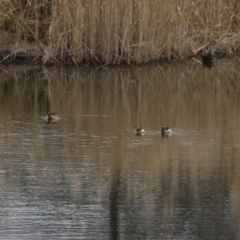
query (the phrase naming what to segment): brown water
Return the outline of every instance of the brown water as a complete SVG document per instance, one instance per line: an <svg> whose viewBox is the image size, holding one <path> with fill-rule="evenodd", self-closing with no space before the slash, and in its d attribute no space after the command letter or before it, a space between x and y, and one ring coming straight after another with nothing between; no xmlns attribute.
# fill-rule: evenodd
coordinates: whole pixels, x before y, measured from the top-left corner
<svg viewBox="0 0 240 240"><path fill-rule="evenodd" d="M0 239L190 239L240 239L240 97L240 70L238 61L217 61L211 70L191 63L115 69L102 68L94 69L60 69L9 67L1 67L0 77ZM44 119L46 111L55 111L61 119L54 124L47 124ZM162 137L160 130L163 123L169 125L173 131L170 136ZM133 128L137 125L144 127L147 132L142 136L136 136Z"/></svg>

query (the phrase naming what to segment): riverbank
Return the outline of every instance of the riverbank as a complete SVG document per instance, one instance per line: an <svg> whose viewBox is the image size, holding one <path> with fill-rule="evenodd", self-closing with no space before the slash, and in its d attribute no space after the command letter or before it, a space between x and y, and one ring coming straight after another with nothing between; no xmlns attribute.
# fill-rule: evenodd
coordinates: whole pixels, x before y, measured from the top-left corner
<svg viewBox="0 0 240 240"><path fill-rule="evenodd" d="M0 1L0 63L13 62L17 61L32 64L80 64L84 63L97 64L138 64L162 61L181 60L192 57L200 57L206 54L228 57L239 55L240 51L240 4L237 0L233 1L228 0L218 1L185 0L180 1L170 0L163 0L160 4L158 0L141 1L137 0L129 1L102 0L96 1L69 1L25 0L16 2L12 0Z"/></svg>

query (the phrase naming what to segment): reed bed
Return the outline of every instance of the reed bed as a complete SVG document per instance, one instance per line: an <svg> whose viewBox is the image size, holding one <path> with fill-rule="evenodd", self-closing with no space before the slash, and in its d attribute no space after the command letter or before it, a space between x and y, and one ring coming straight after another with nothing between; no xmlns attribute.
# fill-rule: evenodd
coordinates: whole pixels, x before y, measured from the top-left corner
<svg viewBox="0 0 240 240"><path fill-rule="evenodd" d="M239 52L240 40L240 2L236 0L211 0L207 1L197 0L120 0L42 0L1 0L0 5L0 40L1 62L16 60L30 60L43 63L95 63L99 64L144 63L162 60L182 59L207 53L231 56Z"/></svg>

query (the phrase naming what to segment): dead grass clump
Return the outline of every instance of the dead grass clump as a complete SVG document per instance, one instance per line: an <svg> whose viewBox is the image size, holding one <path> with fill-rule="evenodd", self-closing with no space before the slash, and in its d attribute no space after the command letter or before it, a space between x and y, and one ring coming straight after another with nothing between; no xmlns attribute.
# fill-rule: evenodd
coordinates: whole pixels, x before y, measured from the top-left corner
<svg viewBox="0 0 240 240"><path fill-rule="evenodd" d="M36 59L40 57L43 63L54 62L72 62L76 64L84 62L113 64L128 63L142 63L166 59L170 60L174 58L181 59L191 56L208 52L224 54L230 56L239 51L240 27L240 4L238 0L207 1L197 0L183 0L179 1L171 0L151 0L146 1L134 0L124 0L120 1L110 0L87 1L83 0L63 0L59 1L41 0L2 0L0 4L0 51L5 52L7 48L10 54L3 54L2 60L14 59L14 55L18 52L20 46L25 46L25 51L32 47L35 49Z"/></svg>

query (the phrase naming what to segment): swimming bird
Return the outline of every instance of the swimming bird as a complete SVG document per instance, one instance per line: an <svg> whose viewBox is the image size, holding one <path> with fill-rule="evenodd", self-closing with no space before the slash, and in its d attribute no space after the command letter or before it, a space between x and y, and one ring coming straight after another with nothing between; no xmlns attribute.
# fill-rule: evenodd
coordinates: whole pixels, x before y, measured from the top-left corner
<svg viewBox="0 0 240 240"><path fill-rule="evenodd" d="M145 130L143 128L135 126L136 132L136 134L141 134L145 132Z"/></svg>
<svg viewBox="0 0 240 240"><path fill-rule="evenodd" d="M47 112L46 119L47 123L53 123L57 121L58 119L57 115L55 113L51 112Z"/></svg>
<svg viewBox="0 0 240 240"><path fill-rule="evenodd" d="M170 133L173 131L169 128L171 127L165 126L163 123L161 130L162 134L166 133Z"/></svg>

